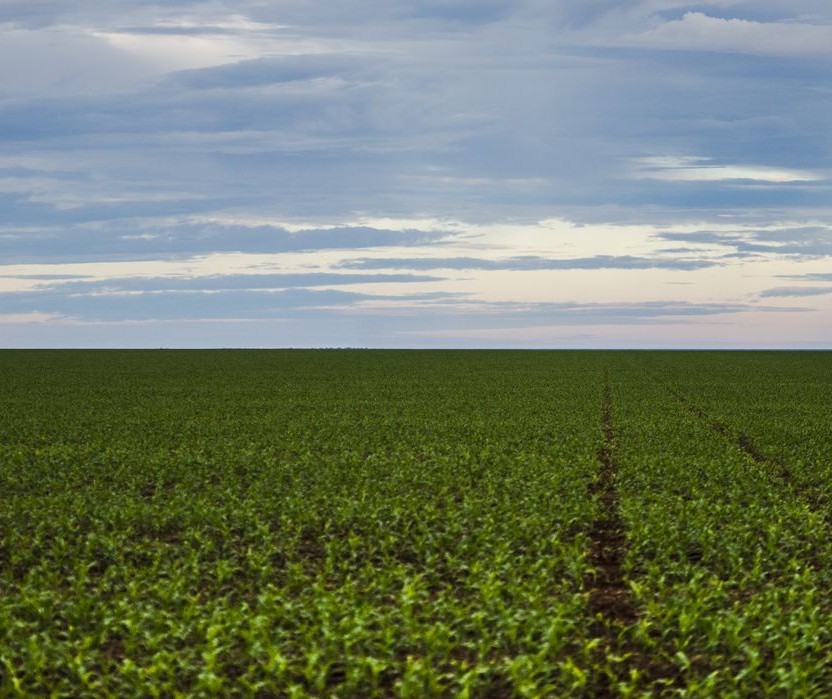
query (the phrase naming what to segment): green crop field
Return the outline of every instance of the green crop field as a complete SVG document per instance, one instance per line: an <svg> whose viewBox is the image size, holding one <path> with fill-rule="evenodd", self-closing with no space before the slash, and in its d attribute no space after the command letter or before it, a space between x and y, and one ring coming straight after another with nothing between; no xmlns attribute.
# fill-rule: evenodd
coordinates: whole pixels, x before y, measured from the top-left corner
<svg viewBox="0 0 832 699"><path fill-rule="evenodd" d="M0 355L0 696L121 697L384 697L829 696L832 676L832 353L408 351L8 351Z"/></svg>

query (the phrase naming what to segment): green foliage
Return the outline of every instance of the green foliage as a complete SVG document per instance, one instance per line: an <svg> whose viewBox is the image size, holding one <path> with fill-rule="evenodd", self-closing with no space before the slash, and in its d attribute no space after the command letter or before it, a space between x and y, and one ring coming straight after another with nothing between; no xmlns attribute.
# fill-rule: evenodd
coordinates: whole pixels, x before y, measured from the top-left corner
<svg viewBox="0 0 832 699"><path fill-rule="evenodd" d="M4 693L109 696L403 696L482 696L486 691L531 696L571 689L587 660L583 584L587 524L595 513L586 488L596 469L597 369L569 358L456 354L347 352L71 353L3 353L2 359L5 412L0 477L3 567L0 602Z"/></svg>
<svg viewBox="0 0 832 699"><path fill-rule="evenodd" d="M492 697L595 696L602 689L619 696L822 696L832 684L830 504L832 356L821 354L344 351L0 352L0 696ZM600 451L612 453L617 507L625 531L623 571L637 618L621 622L590 609L599 578L592 561L593 535L609 506L598 489ZM612 443L602 428L601 402L606 375L612 385ZM752 458L745 444L754 444L765 458Z"/></svg>

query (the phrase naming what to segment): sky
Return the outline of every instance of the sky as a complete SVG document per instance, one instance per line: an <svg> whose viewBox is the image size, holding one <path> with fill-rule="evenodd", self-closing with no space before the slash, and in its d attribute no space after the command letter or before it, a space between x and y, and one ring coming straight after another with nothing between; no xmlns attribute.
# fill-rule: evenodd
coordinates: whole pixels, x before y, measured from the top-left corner
<svg viewBox="0 0 832 699"><path fill-rule="evenodd" d="M832 7L828 0L331 0L168 0L159 3L128 0L0 0L0 347L832 348Z"/></svg>

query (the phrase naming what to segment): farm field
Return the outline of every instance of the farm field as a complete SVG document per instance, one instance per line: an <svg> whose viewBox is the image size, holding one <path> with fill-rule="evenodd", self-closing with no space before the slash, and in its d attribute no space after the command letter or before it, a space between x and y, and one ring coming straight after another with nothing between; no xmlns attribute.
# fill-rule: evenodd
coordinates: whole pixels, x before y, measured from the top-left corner
<svg viewBox="0 0 832 699"><path fill-rule="evenodd" d="M832 670L832 352L371 351L367 350L3 351L0 364L0 696L365 697L828 696Z"/></svg>

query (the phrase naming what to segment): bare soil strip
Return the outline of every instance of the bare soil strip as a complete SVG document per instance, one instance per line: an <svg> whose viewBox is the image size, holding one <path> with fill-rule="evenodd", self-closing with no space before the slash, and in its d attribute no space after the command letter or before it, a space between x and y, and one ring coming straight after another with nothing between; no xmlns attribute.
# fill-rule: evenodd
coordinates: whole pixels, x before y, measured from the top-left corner
<svg viewBox="0 0 832 699"><path fill-rule="evenodd" d="M589 594L588 604L593 620L590 630L595 637L600 638L599 653L604 666L610 667L611 656L630 656L626 661L635 666L645 665L632 656L633 652L621 631L637 621L638 612L623 570L623 564L627 550L625 530L620 514L618 494L615 485L615 477L618 467L614 452L615 432L613 418L612 393L609 377L605 377L601 409L604 440L598 454L600 464L599 479L591 489L602 509L589 531L590 538L589 559L594 572L586 581ZM597 686L592 688L593 696L600 697L619 696L614 685L615 677L602 675Z"/></svg>
<svg viewBox="0 0 832 699"><path fill-rule="evenodd" d="M602 509L591 529L590 560L596 571L590 591L589 605L592 612L605 620L628 624L634 622L637 615L623 571L623 563L626 553L627 545L623 523L620 516L618 495L615 486L615 476L618 467L614 454L614 433L611 388L608 378L604 385L602 408L604 442L599 450L600 476L593 489Z"/></svg>

